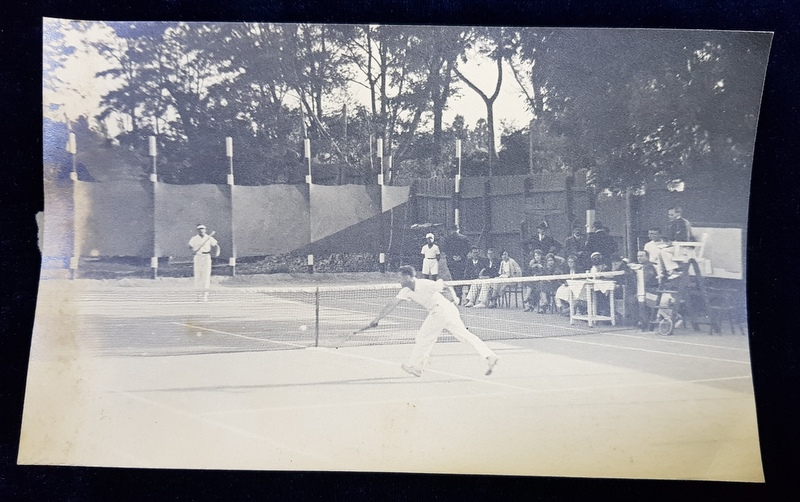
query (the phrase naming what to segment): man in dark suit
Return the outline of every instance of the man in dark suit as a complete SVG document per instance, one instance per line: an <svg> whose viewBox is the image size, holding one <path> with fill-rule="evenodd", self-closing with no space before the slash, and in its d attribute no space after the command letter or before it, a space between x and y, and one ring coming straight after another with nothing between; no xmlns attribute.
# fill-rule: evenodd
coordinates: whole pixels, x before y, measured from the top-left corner
<svg viewBox="0 0 800 502"><path fill-rule="evenodd" d="M465 280L479 279L482 270L484 272L489 262L484 258L480 256L480 252L478 246L472 246L470 250L470 254L466 264L463 276ZM474 305L479 293L479 285L475 284L467 289L462 296L462 304L466 307L470 307Z"/></svg>
<svg viewBox="0 0 800 502"><path fill-rule="evenodd" d="M460 233L458 228L449 234L444 240L441 251L446 256L446 263L451 275L452 279L457 281L464 279L464 274L467 261L469 257L470 249L470 244L468 238ZM459 299L462 297L462 286L455 286L454 289Z"/></svg>
<svg viewBox="0 0 800 502"><path fill-rule="evenodd" d="M670 241L687 242L693 241L693 238L691 225L688 220L682 217L682 208L677 206L668 209L668 215L669 223L666 236Z"/></svg>
<svg viewBox="0 0 800 502"><path fill-rule="evenodd" d="M559 256L563 246L549 234L549 225L545 222L541 222L537 227L537 233L533 238L530 244L530 249L539 249L545 253L543 254L552 253Z"/></svg>
<svg viewBox="0 0 800 502"><path fill-rule="evenodd" d="M611 255L617 251L617 246L613 238L609 233L609 229L603 225L600 221L595 221L594 231L588 235L586 243L586 253L590 256L596 252L602 254L602 261L609 269L611 265Z"/></svg>
<svg viewBox="0 0 800 502"><path fill-rule="evenodd" d="M577 265L584 270L588 269L588 257L586 254L586 235L583 226L579 224L575 224L572 229L572 233L566 240L561 254L566 258L573 254L577 259Z"/></svg>

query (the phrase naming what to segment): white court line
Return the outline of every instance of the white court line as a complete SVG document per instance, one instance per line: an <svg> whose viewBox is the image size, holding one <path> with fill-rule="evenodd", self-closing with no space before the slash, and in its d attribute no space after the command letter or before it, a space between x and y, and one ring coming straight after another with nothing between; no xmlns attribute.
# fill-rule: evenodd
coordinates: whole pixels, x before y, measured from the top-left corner
<svg viewBox="0 0 800 502"><path fill-rule="evenodd" d="M269 339L253 337L235 333L232 333L194 325L188 323L172 322L171 324L179 325L191 328L192 329L207 331L246 339L264 342L269 342L300 348L306 347L306 345L297 344Z"/></svg>
<svg viewBox="0 0 800 502"><path fill-rule="evenodd" d="M263 441L277 448L315 459L335 466L335 464L331 458L299 449L260 434L226 424L226 423L207 418L199 414L192 413L177 407L172 406L150 399L143 397L128 391L119 391L117 393L138 401L181 415L191 418L212 426L240 435L244 437Z"/></svg>
<svg viewBox="0 0 800 502"><path fill-rule="evenodd" d="M629 350L649 353L660 354L698 359L733 363L750 365L750 361L743 361L694 355L647 349L617 345L605 344L597 342L593 342L571 338L559 337L554 337L552 338L560 341L599 346L608 348Z"/></svg>
<svg viewBox="0 0 800 502"><path fill-rule="evenodd" d="M739 380L750 380L751 376L747 375L739 376L689 380L676 380L672 379L662 382L640 382L606 385L596 385L539 389L508 384L494 380L489 377L478 378L439 370L426 369L425 373L434 373L461 380L465 380L487 384L491 386L509 389L505 392L453 394L434 396L414 396L414 401L438 401L454 399L469 399L530 394L546 394L568 392L577 392L642 387L657 387ZM360 401L338 402L289 406L273 406L209 412L203 415L213 416L279 410L292 410L337 408L351 406L378 405L409 402L407 398L400 398ZM359 355L341 352L336 349L319 348L319 350L347 357L396 366L395 362ZM408 376L397 378L415 382L423 379ZM441 381L433 382L426 383L442 383Z"/></svg>
<svg viewBox="0 0 800 502"><path fill-rule="evenodd" d="M602 333L615 336L658 341L658 342L671 343L685 345L704 347L729 350L740 351L749 353L749 349L734 347L728 347L716 345L692 342L688 342L679 340L671 339L669 337L661 336L659 338L630 335L619 333L610 332L608 333Z"/></svg>

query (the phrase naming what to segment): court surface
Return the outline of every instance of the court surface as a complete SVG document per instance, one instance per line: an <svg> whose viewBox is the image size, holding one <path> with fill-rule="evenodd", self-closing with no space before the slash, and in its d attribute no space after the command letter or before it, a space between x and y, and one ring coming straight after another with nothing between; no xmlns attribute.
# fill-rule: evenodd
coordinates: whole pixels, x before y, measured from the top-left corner
<svg viewBox="0 0 800 502"><path fill-rule="evenodd" d="M168 468L422 472L594 477L763 481L747 337L725 330L719 335L680 329L671 337L620 327L578 328L556 315L522 315L518 308L466 313L468 327L477 315L486 317L490 335L476 331L501 358L492 376L484 376L485 364L469 347L442 336L421 379L404 373L399 366L410 353L414 332L425 312L404 311L385 331L366 332L347 341L341 335L368 322L383 304L382 298L329 304L316 334L313 311L298 301L219 293L205 305L181 294L154 296L149 288L78 284L44 284L40 295L29 370L19 463ZM521 337L513 323L553 324L541 337L533 327Z"/></svg>

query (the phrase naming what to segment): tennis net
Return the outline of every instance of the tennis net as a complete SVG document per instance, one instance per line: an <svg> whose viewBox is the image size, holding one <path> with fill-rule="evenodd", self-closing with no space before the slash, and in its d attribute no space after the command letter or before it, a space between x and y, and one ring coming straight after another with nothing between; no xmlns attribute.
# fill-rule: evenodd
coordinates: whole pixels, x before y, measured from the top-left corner
<svg viewBox="0 0 800 502"><path fill-rule="evenodd" d="M378 284L328 285L289 287L217 287L211 290L208 301L197 301L196 293L185 285L170 288L141 285L130 287L107 285L100 287L68 287L82 347L106 354L168 355L228 351L246 351L411 343L427 313L413 302L403 302L375 328L361 331L401 289L399 283ZM622 273L587 274L489 279L446 282L463 296L459 310L467 328L485 341L577 335L620 328L627 303L615 281ZM575 314L587 314L587 284L595 288L592 294L598 317L591 328L587 320L569 316L567 307L571 299ZM466 306L466 298L473 298L473 305L482 301L486 308ZM40 306L48 291L45 287L40 289ZM442 341L456 340L445 331ZM612 302L615 313L611 315Z"/></svg>

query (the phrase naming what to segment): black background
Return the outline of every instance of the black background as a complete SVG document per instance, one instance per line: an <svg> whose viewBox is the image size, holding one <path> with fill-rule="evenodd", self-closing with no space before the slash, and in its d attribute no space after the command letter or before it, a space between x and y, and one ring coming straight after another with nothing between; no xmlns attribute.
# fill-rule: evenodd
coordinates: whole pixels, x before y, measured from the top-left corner
<svg viewBox="0 0 800 502"><path fill-rule="evenodd" d="M797 411L800 316L795 318L799 262L796 241L800 210L796 170L800 170L798 108L800 17L797 2L788 0L702 1L468 1L353 1L345 3L302 0L193 0L138 0L133 7L101 0L23 2L5 4L0 34L2 62L0 69L0 142L2 161L0 248L3 297L0 308L0 500L78 500L205 499L444 500L499 499L572 500L576 499L633 500L698 496L755 500L785 499L799 483L800 417ZM41 17L111 20L226 20L396 23L709 29L775 31L760 116L752 180L748 238L748 304L751 350L761 446L766 480L765 484L525 477L341 473L206 471L17 466L16 461L39 266L35 213L43 209L41 153Z"/></svg>

